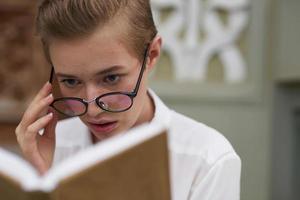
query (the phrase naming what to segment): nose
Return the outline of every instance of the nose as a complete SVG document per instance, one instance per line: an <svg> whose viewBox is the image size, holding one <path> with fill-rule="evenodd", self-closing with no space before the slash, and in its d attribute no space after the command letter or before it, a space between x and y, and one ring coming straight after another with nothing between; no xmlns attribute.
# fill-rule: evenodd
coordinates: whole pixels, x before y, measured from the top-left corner
<svg viewBox="0 0 300 200"><path fill-rule="evenodd" d="M90 117L95 117L104 111L98 106L94 100L93 101L89 101L88 105L87 112L86 114Z"/></svg>
<svg viewBox="0 0 300 200"><path fill-rule="evenodd" d="M88 104L87 113L85 114L89 116L87 117L95 117L103 112L103 110L96 104L95 100L101 93L95 89L90 89L88 92L86 101Z"/></svg>

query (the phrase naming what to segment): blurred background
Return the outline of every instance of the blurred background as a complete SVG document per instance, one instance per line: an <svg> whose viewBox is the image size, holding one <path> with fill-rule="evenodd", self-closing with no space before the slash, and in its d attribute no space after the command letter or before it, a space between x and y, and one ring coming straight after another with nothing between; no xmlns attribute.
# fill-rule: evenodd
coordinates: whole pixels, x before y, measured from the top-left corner
<svg viewBox="0 0 300 200"><path fill-rule="evenodd" d="M223 133L233 145L242 160L241 200L300 200L300 57L299 50L300 42L300 0L152 0L152 4L156 23L163 38L163 54L159 63L151 78L151 86L171 108L213 127ZM38 0L0 0L0 146L18 153L14 130L24 110L36 92L47 80L50 69L44 59L40 44L34 30L34 16Z"/></svg>

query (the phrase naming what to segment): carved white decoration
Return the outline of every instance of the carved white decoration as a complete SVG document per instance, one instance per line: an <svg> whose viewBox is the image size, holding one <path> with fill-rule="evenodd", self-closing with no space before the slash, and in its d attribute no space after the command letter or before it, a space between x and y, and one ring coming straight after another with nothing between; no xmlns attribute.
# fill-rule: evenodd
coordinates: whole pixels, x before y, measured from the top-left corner
<svg viewBox="0 0 300 200"><path fill-rule="evenodd" d="M163 38L163 49L170 57L174 68L175 80L182 81L188 80L205 81L209 63L212 57L218 55L224 67L225 77L225 81L231 83L241 82L245 80L247 76L247 66L242 54L236 44L237 40L248 25L249 13L249 0L152 0L152 5L154 13L154 19L159 31ZM228 22L225 26L222 22L217 10L222 10L228 13ZM164 21L160 19L165 9L173 9L169 17ZM200 38L200 30L206 34L205 40ZM183 37L179 38L180 33L184 33Z"/></svg>

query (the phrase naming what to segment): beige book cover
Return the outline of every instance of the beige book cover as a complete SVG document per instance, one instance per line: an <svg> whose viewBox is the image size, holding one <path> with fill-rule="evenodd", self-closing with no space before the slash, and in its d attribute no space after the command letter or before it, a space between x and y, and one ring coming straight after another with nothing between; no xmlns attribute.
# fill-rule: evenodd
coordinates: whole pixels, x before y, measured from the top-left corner
<svg viewBox="0 0 300 200"><path fill-rule="evenodd" d="M7 200L82 200L84 199L91 200L95 199L100 200L170 200L169 162L167 144L167 134L166 130L163 126L152 123L143 125L83 150L52 168L44 176L39 176L36 170L27 162L18 156L5 150L0 148L0 199Z"/></svg>

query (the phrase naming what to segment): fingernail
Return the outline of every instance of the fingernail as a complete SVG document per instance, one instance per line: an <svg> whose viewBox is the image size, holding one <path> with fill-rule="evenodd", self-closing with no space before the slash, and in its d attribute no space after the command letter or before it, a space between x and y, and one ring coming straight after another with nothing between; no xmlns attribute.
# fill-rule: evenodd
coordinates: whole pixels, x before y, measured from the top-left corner
<svg viewBox="0 0 300 200"><path fill-rule="evenodd" d="M49 114L48 112L48 117L53 117L53 113L51 111Z"/></svg>
<svg viewBox="0 0 300 200"><path fill-rule="evenodd" d="M45 84L45 87L51 87L52 85L48 80Z"/></svg>
<svg viewBox="0 0 300 200"><path fill-rule="evenodd" d="M51 94L53 93L49 94L47 98L48 100L52 100L53 98L53 94Z"/></svg>

